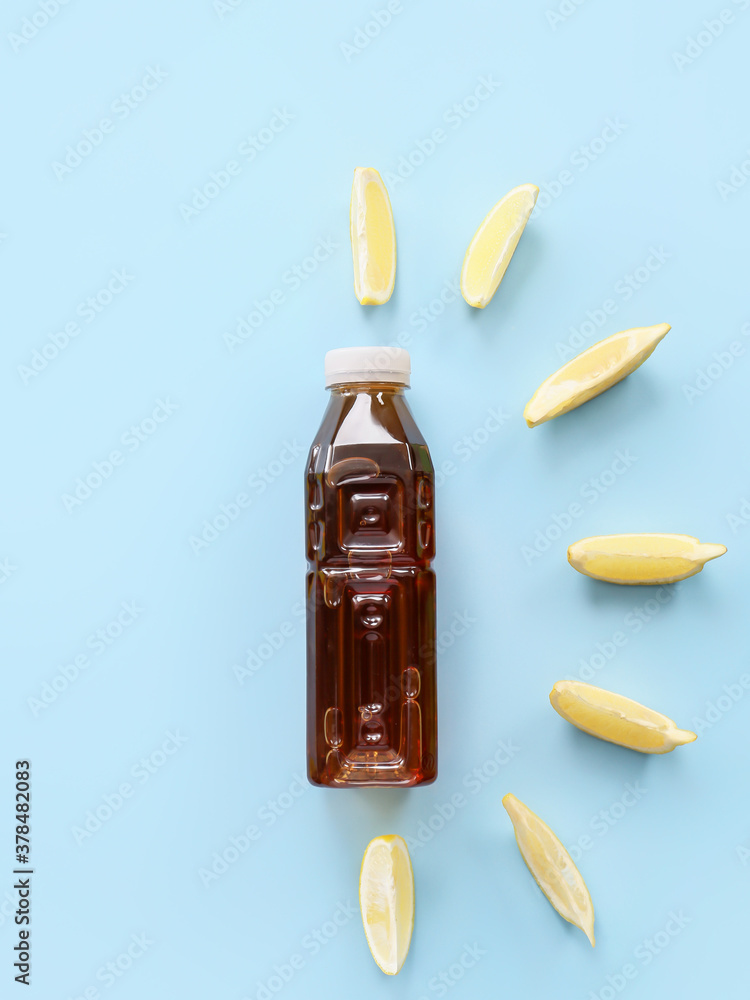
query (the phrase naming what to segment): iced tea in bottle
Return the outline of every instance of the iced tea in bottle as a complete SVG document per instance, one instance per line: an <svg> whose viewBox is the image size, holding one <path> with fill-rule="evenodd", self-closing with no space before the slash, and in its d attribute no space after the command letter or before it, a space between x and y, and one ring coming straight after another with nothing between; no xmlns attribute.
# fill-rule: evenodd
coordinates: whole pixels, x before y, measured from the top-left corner
<svg viewBox="0 0 750 1000"><path fill-rule="evenodd" d="M334 787L412 786L432 782L437 774L437 729L434 547L434 476L429 451L407 405L404 392L409 386L410 362L407 350L375 347L328 351L325 361L326 384L331 398L309 455L306 486L307 555L307 596L308 772L311 783Z"/></svg>

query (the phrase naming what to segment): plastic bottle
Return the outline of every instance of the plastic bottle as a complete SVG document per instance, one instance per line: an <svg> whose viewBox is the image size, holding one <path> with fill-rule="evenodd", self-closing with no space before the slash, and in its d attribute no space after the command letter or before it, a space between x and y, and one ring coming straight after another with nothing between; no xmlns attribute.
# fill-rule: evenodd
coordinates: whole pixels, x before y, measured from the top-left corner
<svg viewBox="0 0 750 1000"><path fill-rule="evenodd" d="M410 361L407 350L373 347L330 350L325 359L326 387L331 390L330 401L308 457L306 491L308 576L307 581L308 775L313 784L337 787L413 786L433 782L437 773L437 724L434 555L434 473L429 451L407 405L403 390L409 387Z"/></svg>

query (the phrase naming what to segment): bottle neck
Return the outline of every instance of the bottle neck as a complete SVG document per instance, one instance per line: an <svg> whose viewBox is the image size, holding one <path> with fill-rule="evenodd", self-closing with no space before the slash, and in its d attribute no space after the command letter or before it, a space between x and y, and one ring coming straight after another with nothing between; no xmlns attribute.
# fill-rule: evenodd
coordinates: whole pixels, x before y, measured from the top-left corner
<svg viewBox="0 0 750 1000"><path fill-rule="evenodd" d="M377 395L380 394L391 396L403 396L404 392L407 387L401 384L382 382L354 382L348 383L335 384L329 387L332 396L351 396L359 394Z"/></svg>

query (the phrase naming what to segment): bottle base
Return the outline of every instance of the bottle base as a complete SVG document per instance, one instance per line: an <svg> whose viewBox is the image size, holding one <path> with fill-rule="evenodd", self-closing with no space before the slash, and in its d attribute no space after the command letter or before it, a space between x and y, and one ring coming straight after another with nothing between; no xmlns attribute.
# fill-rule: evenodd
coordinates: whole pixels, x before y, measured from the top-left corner
<svg viewBox="0 0 750 1000"><path fill-rule="evenodd" d="M369 787L414 787L433 783L437 777L437 767L432 755L426 755L421 767L408 766L404 759L394 751L383 753L355 752L346 757L339 751L331 750L328 755L324 767L318 770L310 760L308 770L308 779L311 784L322 787L344 788Z"/></svg>

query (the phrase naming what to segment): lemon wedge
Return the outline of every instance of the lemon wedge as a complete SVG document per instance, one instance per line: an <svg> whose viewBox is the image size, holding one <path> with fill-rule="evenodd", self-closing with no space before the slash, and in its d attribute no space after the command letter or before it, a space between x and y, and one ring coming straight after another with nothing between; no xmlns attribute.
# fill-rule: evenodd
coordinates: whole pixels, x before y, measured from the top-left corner
<svg viewBox="0 0 750 1000"><path fill-rule="evenodd" d="M360 905L367 942L374 960L385 974L394 975L400 971L409 949L414 923L414 884L412 866L406 842L399 835L375 837L368 845L363 856L359 884Z"/></svg>
<svg viewBox="0 0 750 1000"><path fill-rule="evenodd" d="M529 427L533 427L570 411L605 391L638 368L651 354L671 328L669 324L658 324L653 326L634 328L617 333L595 344L568 362L543 382L526 405L524 416Z"/></svg>
<svg viewBox="0 0 750 1000"><path fill-rule="evenodd" d="M532 184L524 184L511 190L488 213L475 234L465 254L460 279L460 286L463 297L469 305L483 309L493 297L505 273L539 195L539 188Z"/></svg>
<svg viewBox="0 0 750 1000"><path fill-rule="evenodd" d="M700 572L705 563L726 553L726 547L720 544L702 543L695 537L681 534L647 533L597 536L582 539L569 546L567 554L569 562L578 572L598 580L626 585L646 585L667 584L683 580Z"/></svg>
<svg viewBox="0 0 750 1000"><path fill-rule="evenodd" d="M594 909L589 892L581 875L568 852L550 828L523 803L510 793L501 800L512 821L518 846L524 860L537 883L552 905L563 918L582 929L594 947Z"/></svg>
<svg viewBox="0 0 750 1000"><path fill-rule="evenodd" d="M691 731L679 729L671 719L628 698L582 682L572 681L557 681L549 695L552 706L560 716L581 730L600 739L643 753L652 754L662 754L670 752L677 747L697 740L697 735Z"/></svg>
<svg viewBox="0 0 750 1000"><path fill-rule="evenodd" d="M395 230L390 200L384 183L378 171L372 168L357 167L354 172L350 209L350 231L353 257L355 295L362 305L374 305L383 304L389 300L394 289L396 266L396 245Z"/></svg>

